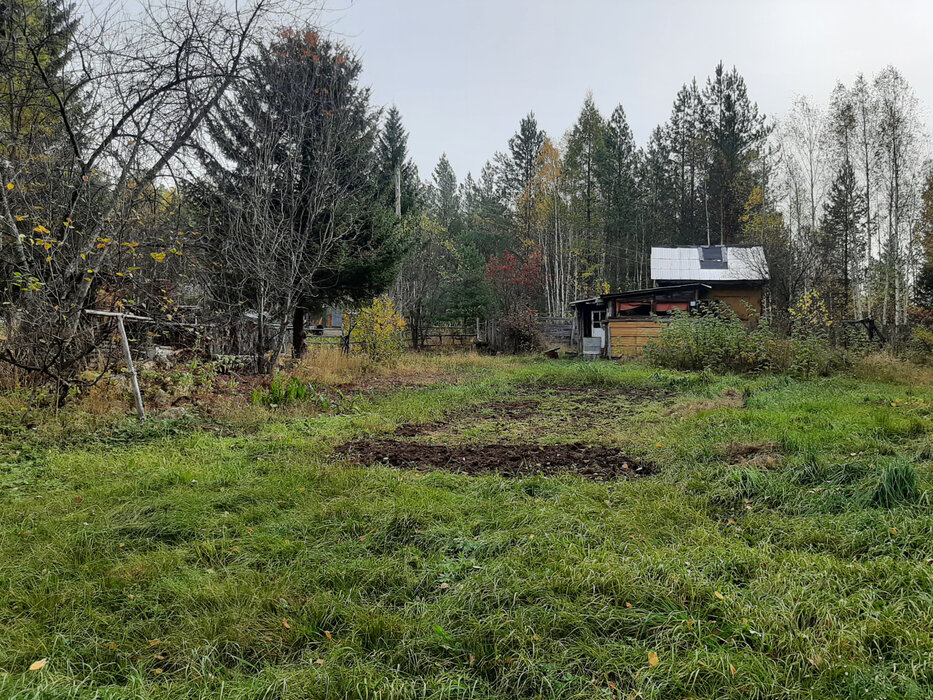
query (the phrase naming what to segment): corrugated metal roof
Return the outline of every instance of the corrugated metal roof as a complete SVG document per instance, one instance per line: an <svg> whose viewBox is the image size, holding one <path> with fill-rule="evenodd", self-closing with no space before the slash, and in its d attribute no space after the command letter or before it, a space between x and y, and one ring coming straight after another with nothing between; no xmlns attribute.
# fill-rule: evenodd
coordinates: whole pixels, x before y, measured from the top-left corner
<svg viewBox="0 0 933 700"><path fill-rule="evenodd" d="M680 247L651 247L651 278L657 282L689 281L720 282L763 281L770 279L767 263L762 246L684 246Z"/></svg>

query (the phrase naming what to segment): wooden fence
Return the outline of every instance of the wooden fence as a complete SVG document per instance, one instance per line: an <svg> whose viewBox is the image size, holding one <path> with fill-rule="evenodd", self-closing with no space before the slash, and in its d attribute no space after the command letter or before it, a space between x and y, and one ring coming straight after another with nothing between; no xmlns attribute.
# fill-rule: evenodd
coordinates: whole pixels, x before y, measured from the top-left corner
<svg viewBox="0 0 933 700"><path fill-rule="evenodd" d="M547 344L554 345L570 346L572 342L574 318L570 317L537 317L539 329ZM505 339L501 331L501 323L499 319L492 319L485 322L483 329L485 333L480 333L480 324L477 325L477 338L493 351L500 351L505 349Z"/></svg>

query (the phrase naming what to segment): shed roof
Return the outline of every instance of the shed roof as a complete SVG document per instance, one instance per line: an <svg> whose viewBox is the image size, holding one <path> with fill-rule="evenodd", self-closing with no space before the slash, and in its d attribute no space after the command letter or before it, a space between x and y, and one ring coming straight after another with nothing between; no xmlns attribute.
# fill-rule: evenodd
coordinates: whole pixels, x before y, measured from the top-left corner
<svg viewBox="0 0 933 700"><path fill-rule="evenodd" d="M651 247L651 277L656 283L693 281L712 282L763 282L770 279L768 267L762 246L679 246L675 247Z"/></svg>

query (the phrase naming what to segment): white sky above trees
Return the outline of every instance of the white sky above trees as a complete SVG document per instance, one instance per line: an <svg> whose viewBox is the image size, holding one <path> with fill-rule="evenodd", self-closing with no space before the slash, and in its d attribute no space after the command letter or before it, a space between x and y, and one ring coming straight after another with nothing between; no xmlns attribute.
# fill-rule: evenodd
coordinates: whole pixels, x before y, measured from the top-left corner
<svg viewBox="0 0 933 700"><path fill-rule="evenodd" d="M644 146L653 128L667 119L678 88L695 76L702 85L720 59L743 74L751 97L769 118L786 114L795 95L807 95L824 104L837 80L850 84L860 71L871 77L889 63L900 69L921 101L925 123L929 122L928 106L933 104L933 0L770 0L764 3L734 0L352 0L352 4L329 2L323 19L363 56L364 81L371 86L376 104L397 104L409 133L409 150L423 178L428 178L442 152L446 152L460 181L470 170L475 175L496 150L503 150L524 114L534 111L542 128L557 141L574 122L589 89L605 117L621 102L638 143Z"/></svg>

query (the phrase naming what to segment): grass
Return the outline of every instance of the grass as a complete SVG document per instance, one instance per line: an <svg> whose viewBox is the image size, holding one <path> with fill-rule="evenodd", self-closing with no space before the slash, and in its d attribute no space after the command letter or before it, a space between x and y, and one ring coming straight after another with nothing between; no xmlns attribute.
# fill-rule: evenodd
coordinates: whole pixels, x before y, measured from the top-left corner
<svg viewBox="0 0 933 700"><path fill-rule="evenodd" d="M873 374L812 380L661 372L641 365L447 356L407 359L395 370L347 367L335 360L320 372L301 367L301 380L320 386L344 384L345 401L299 403L277 409L261 406L190 411L138 425L129 417L84 413L79 405L55 416L36 411L23 422L15 396L0 401L0 698L613 698L923 698L933 696L933 388ZM510 479L353 466L331 458L332 448L352 438L389 434L399 423L445 421L422 440L487 442L495 440L608 443L661 467L656 477L596 484L575 477ZM533 416L505 422L481 407L518 396L539 401ZM25 670L41 657L49 660L42 672Z"/></svg>

